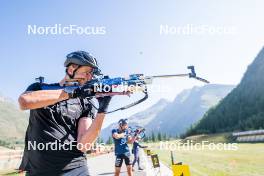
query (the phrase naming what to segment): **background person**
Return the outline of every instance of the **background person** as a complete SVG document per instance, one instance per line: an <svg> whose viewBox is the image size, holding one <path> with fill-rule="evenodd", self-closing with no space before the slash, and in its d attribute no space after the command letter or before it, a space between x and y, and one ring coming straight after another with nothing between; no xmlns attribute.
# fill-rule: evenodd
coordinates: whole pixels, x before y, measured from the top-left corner
<svg viewBox="0 0 264 176"><path fill-rule="evenodd" d="M138 165L138 170L143 170L142 166L141 168L140 165L140 159L139 152L139 148L147 148L147 146L143 146L139 144L140 138L141 137L136 137L136 138L133 144L132 152L134 155L134 159L132 165L133 168L132 169L134 172L134 168L136 161Z"/></svg>
<svg viewBox="0 0 264 176"><path fill-rule="evenodd" d="M112 136L114 140L115 152L116 157L115 164L115 176L119 176L121 168L123 161L125 161L126 166L128 175L131 176L133 175L132 170L132 165L130 149L129 148L128 143L132 143L131 144L134 142L135 138L130 136L127 129L128 129L128 119L120 119L118 123L119 127L117 129L113 129L112 132Z"/></svg>

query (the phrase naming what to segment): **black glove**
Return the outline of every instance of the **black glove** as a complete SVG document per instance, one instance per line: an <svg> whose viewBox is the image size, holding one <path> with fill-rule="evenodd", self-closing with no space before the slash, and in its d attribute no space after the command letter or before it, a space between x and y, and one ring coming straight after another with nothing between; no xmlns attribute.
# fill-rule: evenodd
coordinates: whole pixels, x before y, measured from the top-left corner
<svg viewBox="0 0 264 176"><path fill-rule="evenodd" d="M99 105L98 112L96 113L103 113L107 112L108 107L112 97L110 96L105 96L103 97L99 97L97 98Z"/></svg>
<svg viewBox="0 0 264 176"><path fill-rule="evenodd" d="M95 95L94 88L92 85L86 85L79 87L73 90L72 95L71 94L70 98L76 98L78 97L83 99L89 97L91 97Z"/></svg>

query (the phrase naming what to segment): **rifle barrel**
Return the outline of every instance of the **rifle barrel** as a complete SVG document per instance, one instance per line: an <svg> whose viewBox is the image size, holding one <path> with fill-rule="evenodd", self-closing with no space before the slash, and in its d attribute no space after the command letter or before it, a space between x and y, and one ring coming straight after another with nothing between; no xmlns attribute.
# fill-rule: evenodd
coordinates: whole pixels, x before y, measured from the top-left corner
<svg viewBox="0 0 264 176"><path fill-rule="evenodd" d="M163 78L176 77L185 77L190 75L188 74L174 74L172 75L162 75L150 76L153 78Z"/></svg>

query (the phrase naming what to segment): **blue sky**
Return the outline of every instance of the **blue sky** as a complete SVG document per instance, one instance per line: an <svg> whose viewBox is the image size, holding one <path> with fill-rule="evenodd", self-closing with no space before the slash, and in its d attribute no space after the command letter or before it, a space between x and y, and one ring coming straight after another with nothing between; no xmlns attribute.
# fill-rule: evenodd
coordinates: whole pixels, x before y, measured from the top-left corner
<svg viewBox="0 0 264 176"><path fill-rule="evenodd" d="M41 75L45 77L47 82L57 82L64 76L63 62L67 53L77 50L86 50L96 56L104 73L113 76L124 76L133 73L143 73L148 75L182 73L186 72L186 65L195 65L198 73L213 83L226 84L238 84L247 67L252 61L264 44L264 23L262 23L264 14L263 8L264 2L260 0L256 1L243 0L239 1L215 1L203 0L197 1L193 0L185 1L154 1L147 0L143 2L138 0L130 1L69 1L20 1L1 1L0 17L1 21L0 36L1 65L0 74L0 90L1 94L16 100L20 93L24 91L27 86L33 82L35 77ZM158 80L154 83L170 86L171 91L166 93L152 93L147 101L141 105L128 110L110 115L104 125L135 113L148 107L162 98L173 100L176 95L184 89L203 84L194 80L182 79L170 79L168 80ZM106 35L28 35L27 30L28 25L47 26L54 26L54 24L86 26L105 26ZM196 26L206 25L214 27L221 26L236 28L235 33L212 35L208 33L188 35L178 34L160 35L160 25L167 25L171 27L188 25L189 24ZM123 98L116 97L113 102L113 107L126 102Z"/></svg>

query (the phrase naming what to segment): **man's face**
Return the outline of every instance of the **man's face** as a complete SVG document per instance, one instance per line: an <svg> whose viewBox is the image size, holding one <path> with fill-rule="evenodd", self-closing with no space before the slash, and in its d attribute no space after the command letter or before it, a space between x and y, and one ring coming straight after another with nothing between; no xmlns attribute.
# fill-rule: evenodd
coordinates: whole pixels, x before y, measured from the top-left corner
<svg viewBox="0 0 264 176"><path fill-rule="evenodd" d="M124 124L126 125L122 125L121 128L122 130L126 130L128 128L128 124Z"/></svg>
<svg viewBox="0 0 264 176"><path fill-rule="evenodd" d="M85 84L85 83L93 78L93 68L89 66L82 66L78 68L74 75L74 79L80 79L79 83L82 85ZM73 74L73 72L76 68L78 66L74 65L70 65L68 70L69 74Z"/></svg>

